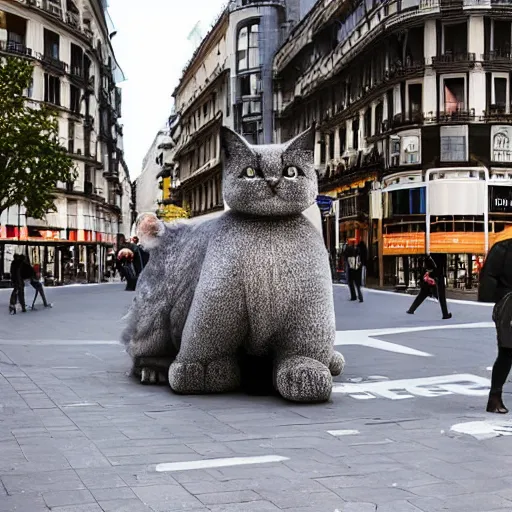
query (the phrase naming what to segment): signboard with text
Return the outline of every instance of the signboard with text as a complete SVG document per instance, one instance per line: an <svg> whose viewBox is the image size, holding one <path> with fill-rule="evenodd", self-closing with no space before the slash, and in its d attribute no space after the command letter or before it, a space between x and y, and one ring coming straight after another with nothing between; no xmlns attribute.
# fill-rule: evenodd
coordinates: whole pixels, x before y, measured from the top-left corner
<svg viewBox="0 0 512 512"><path fill-rule="evenodd" d="M512 187L502 186L489 186L489 212L495 212L512 213Z"/></svg>

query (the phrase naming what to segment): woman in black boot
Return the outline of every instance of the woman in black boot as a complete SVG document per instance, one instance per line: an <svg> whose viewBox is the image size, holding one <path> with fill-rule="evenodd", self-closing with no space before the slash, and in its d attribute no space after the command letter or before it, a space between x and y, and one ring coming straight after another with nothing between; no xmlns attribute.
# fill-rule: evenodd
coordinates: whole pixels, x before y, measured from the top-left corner
<svg viewBox="0 0 512 512"><path fill-rule="evenodd" d="M505 406L502 399L502 390L512 367L512 328L511 324L512 318L512 238L506 238L494 245L490 251L480 274L478 296L478 300L482 302L495 302L492 318L496 326L498 349L498 355L492 370L491 387L489 398L486 410L492 413L507 414L508 410Z"/></svg>

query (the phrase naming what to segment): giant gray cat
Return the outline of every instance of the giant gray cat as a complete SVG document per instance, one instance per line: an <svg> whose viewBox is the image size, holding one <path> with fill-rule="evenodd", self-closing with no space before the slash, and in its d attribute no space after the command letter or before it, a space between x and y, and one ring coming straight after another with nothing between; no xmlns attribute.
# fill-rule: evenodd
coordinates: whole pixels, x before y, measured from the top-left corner
<svg viewBox="0 0 512 512"><path fill-rule="evenodd" d="M143 382L157 382L166 373L173 392L184 394L215 393L235 390L240 386L241 376L239 353L240 349L251 355L272 358L274 387L285 399L301 402L316 402L328 400L332 390L332 375L340 375L344 366L343 356L334 350L335 332L335 317L328 255L321 235L302 213L315 202L317 194L317 177L313 165L314 130L308 130L287 143L279 145L252 146L231 130L222 128L224 201L231 208L217 218L198 223L184 221L166 225L151 215L142 216L138 226L138 236L143 246L150 251L149 263L141 274L123 338L135 369Z"/></svg>

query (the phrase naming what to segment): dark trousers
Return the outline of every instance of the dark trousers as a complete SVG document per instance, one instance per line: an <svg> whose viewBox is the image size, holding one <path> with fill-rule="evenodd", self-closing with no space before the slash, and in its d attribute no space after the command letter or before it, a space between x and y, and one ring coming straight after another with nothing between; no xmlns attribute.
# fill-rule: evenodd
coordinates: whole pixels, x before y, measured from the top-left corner
<svg viewBox="0 0 512 512"><path fill-rule="evenodd" d="M41 282L35 279L32 279L30 283L32 287L36 290L36 297L34 297L34 303L37 296L37 292L38 293L40 294L43 301L44 307L48 306L48 303L45 294L43 286Z"/></svg>
<svg viewBox="0 0 512 512"><path fill-rule="evenodd" d="M413 302L413 303L409 309L410 312L414 313L418 307L422 304L427 297L433 296L437 296L441 309L443 317L445 317L449 314L447 305L446 296L446 292L444 283L444 279L438 280L437 291L434 287L430 287L425 285L421 286L420 291Z"/></svg>
<svg viewBox="0 0 512 512"><path fill-rule="evenodd" d="M512 329L511 325L512 317L512 293L509 293L496 304L493 311L493 320L496 326L497 339L498 343L498 355L493 367L491 381L491 393L501 394L504 385L512 368Z"/></svg>
<svg viewBox="0 0 512 512"><path fill-rule="evenodd" d="M10 300L10 304L11 306L15 306L18 301L23 309L26 309L25 300L24 286L24 282L19 282L14 284L13 290L11 294Z"/></svg>
<svg viewBox="0 0 512 512"><path fill-rule="evenodd" d="M351 300L355 300L359 299L359 301L363 302L363 297L361 289L362 275L362 269L348 269L348 284L351 296ZM355 295L357 290L357 296Z"/></svg>

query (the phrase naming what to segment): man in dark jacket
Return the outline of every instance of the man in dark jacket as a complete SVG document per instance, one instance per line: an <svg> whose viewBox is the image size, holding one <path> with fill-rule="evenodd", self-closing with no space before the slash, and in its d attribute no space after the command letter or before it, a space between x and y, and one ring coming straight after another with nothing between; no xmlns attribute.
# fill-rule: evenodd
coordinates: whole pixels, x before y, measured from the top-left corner
<svg viewBox="0 0 512 512"><path fill-rule="evenodd" d="M502 390L512 367L512 242L512 238L505 238L494 245L488 255L479 277L478 301L495 303L492 317L496 327L498 350L498 355L493 367L491 381L491 388L487 408L487 412L504 414L509 413L502 400Z"/></svg>
<svg viewBox="0 0 512 512"><path fill-rule="evenodd" d="M13 288L10 299L9 310L11 314L16 314L16 303L19 302L22 308L22 312L26 312L24 289L24 282L21 273L21 268L24 260L24 256L19 254L15 254L10 269L11 284Z"/></svg>
<svg viewBox="0 0 512 512"><path fill-rule="evenodd" d="M344 252L345 267L347 272L347 279L351 297L350 300L355 301L359 298L359 302L363 303L363 297L361 289L362 281L362 263L360 249L356 246L354 241L352 239L347 246ZM357 290L357 296L355 295Z"/></svg>

